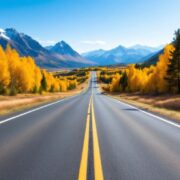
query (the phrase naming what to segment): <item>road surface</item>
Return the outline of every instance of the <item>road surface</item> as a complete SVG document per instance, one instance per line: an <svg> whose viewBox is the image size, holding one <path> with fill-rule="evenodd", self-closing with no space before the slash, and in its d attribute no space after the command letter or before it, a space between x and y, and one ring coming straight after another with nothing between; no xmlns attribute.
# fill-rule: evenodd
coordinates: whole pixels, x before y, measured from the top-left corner
<svg viewBox="0 0 180 180"><path fill-rule="evenodd" d="M76 180L78 179L99 180L103 179L108 180L180 180L180 126L142 111L138 109L101 94L96 84L95 73L93 73L89 88L84 92L76 96L59 101L49 105L5 117L0 117L0 180Z"/></svg>

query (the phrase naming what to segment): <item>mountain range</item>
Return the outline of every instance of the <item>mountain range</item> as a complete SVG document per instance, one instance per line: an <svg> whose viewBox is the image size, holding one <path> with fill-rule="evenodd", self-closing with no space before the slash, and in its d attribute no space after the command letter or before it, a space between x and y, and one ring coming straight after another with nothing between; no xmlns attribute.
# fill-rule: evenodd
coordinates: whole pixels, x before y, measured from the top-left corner
<svg viewBox="0 0 180 180"><path fill-rule="evenodd" d="M148 59L157 53L162 47L159 47L155 48L146 46L138 45L137 45L127 48L121 45L117 47L110 50L105 50L101 49L85 53L82 54L83 57L92 61L93 62L97 63L99 65L107 65L122 64L141 63Z"/></svg>
<svg viewBox="0 0 180 180"><path fill-rule="evenodd" d="M59 42L53 46L52 46L48 48L43 47L39 42L27 35L23 33L19 33L19 32L12 28L8 28L4 30L0 28L0 45L5 49L8 43L11 47L16 49L18 53L22 56L30 56L34 58L37 65L44 68L51 68L80 67L88 66L89 65L93 63L84 58L78 53L71 48L67 43L63 41Z"/></svg>
<svg viewBox="0 0 180 180"><path fill-rule="evenodd" d="M64 41L57 42L55 45L44 47L37 41L28 35L24 34L25 33L20 33L16 30L12 28L8 28L4 30L0 28L0 45L5 49L8 43L13 49L14 47L21 56L30 56L34 58L37 65L43 68L51 69L66 68L70 68L85 67L95 65L109 65L122 64L141 63L145 61L149 64L149 63L153 63L158 60L158 55L161 51L162 47L155 48L146 46L138 45L132 46L128 48L121 45L117 47L110 50L105 50L101 49L81 54L77 52L68 44Z"/></svg>

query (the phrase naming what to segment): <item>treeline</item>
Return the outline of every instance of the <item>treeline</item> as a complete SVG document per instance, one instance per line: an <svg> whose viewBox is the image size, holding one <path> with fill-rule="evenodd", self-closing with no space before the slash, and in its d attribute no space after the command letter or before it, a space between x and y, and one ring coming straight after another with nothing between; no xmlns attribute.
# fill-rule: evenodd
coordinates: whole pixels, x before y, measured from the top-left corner
<svg viewBox="0 0 180 180"><path fill-rule="evenodd" d="M98 80L108 84L105 88L105 90L112 92L136 92L156 94L163 93L180 93L180 30L179 30L174 34L176 35L173 44L169 44L164 48L164 52L163 54L159 56L159 60L155 66L151 65L153 66L143 68L139 68L135 65L131 65L127 68L116 71L111 70L107 71L108 70L102 70L98 75Z"/></svg>
<svg viewBox="0 0 180 180"><path fill-rule="evenodd" d="M51 73L47 72L46 70L42 70L37 66L36 65L34 61L31 57L20 57L20 56L15 49L10 49L12 48L8 45L5 51L0 45L0 94L10 95L14 95L18 93L32 93L53 92L62 92L73 89L78 85L77 79L70 79L66 77L56 77Z"/></svg>
<svg viewBox="0 0 180 180"><path fill-rule="evenodd" d="M69 80L76 80L78 84L80 84L86 81L90 76L89 70L88 72L85 68L83 69L76 69L66 72L55 72L54 75L55 77L59 77L60 78L65 77Z"/></svg>

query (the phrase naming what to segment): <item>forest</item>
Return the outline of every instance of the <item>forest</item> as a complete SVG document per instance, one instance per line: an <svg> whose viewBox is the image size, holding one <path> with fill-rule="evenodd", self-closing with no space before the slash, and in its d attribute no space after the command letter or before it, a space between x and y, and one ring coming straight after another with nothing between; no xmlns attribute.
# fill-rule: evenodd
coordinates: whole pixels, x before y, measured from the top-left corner
<svg viewBox="0 0 180 180"><path fill-rule="evenodd" d="M143 94L159 94L166 93L173 94L180 93L180 29L175 32L174 42L165 46L163 54L160 55L158 61L156 65L152 65L148 67L143 67L132 64L125 68L102 68L98 73L98 80L106 84L103 88L107 91L112 92L126 92L130 93L135 92L139 92Z"/></svg>
<svg viewBox="0 0 180 180"><path fill-rule="evenodd" d="M4 50L0 45L0 94L7 95L15 95L18 93L32 93L55 92L63 92L74 89L79 84L83 82L89 77L89 73L85 72L82 76L76 76L76 74L72 75L62 76L64 75L56 75L44 69L40 69L35 63L34 59L30 57L21 57L15 49L12 49L8 44L6 50Z"/></svg>

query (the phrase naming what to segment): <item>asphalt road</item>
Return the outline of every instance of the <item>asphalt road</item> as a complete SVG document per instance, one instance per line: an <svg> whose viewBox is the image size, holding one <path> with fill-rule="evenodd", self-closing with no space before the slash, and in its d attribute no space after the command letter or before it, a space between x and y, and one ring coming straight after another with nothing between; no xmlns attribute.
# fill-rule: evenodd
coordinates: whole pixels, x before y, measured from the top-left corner
<svg viewBox="0 0 180 180"><path fill-rule="evenodd" d="M35 109L5 117L0 117L0 180L59 180L94 179L99 180L103 179L108 180L180 180L180 126L178 125L169 123L164 120L152 115L144 113L143 111L115 100L100 93L95 80L94 72L89 88L84 92L77 96L65 99L56 103Z"/></svg>

